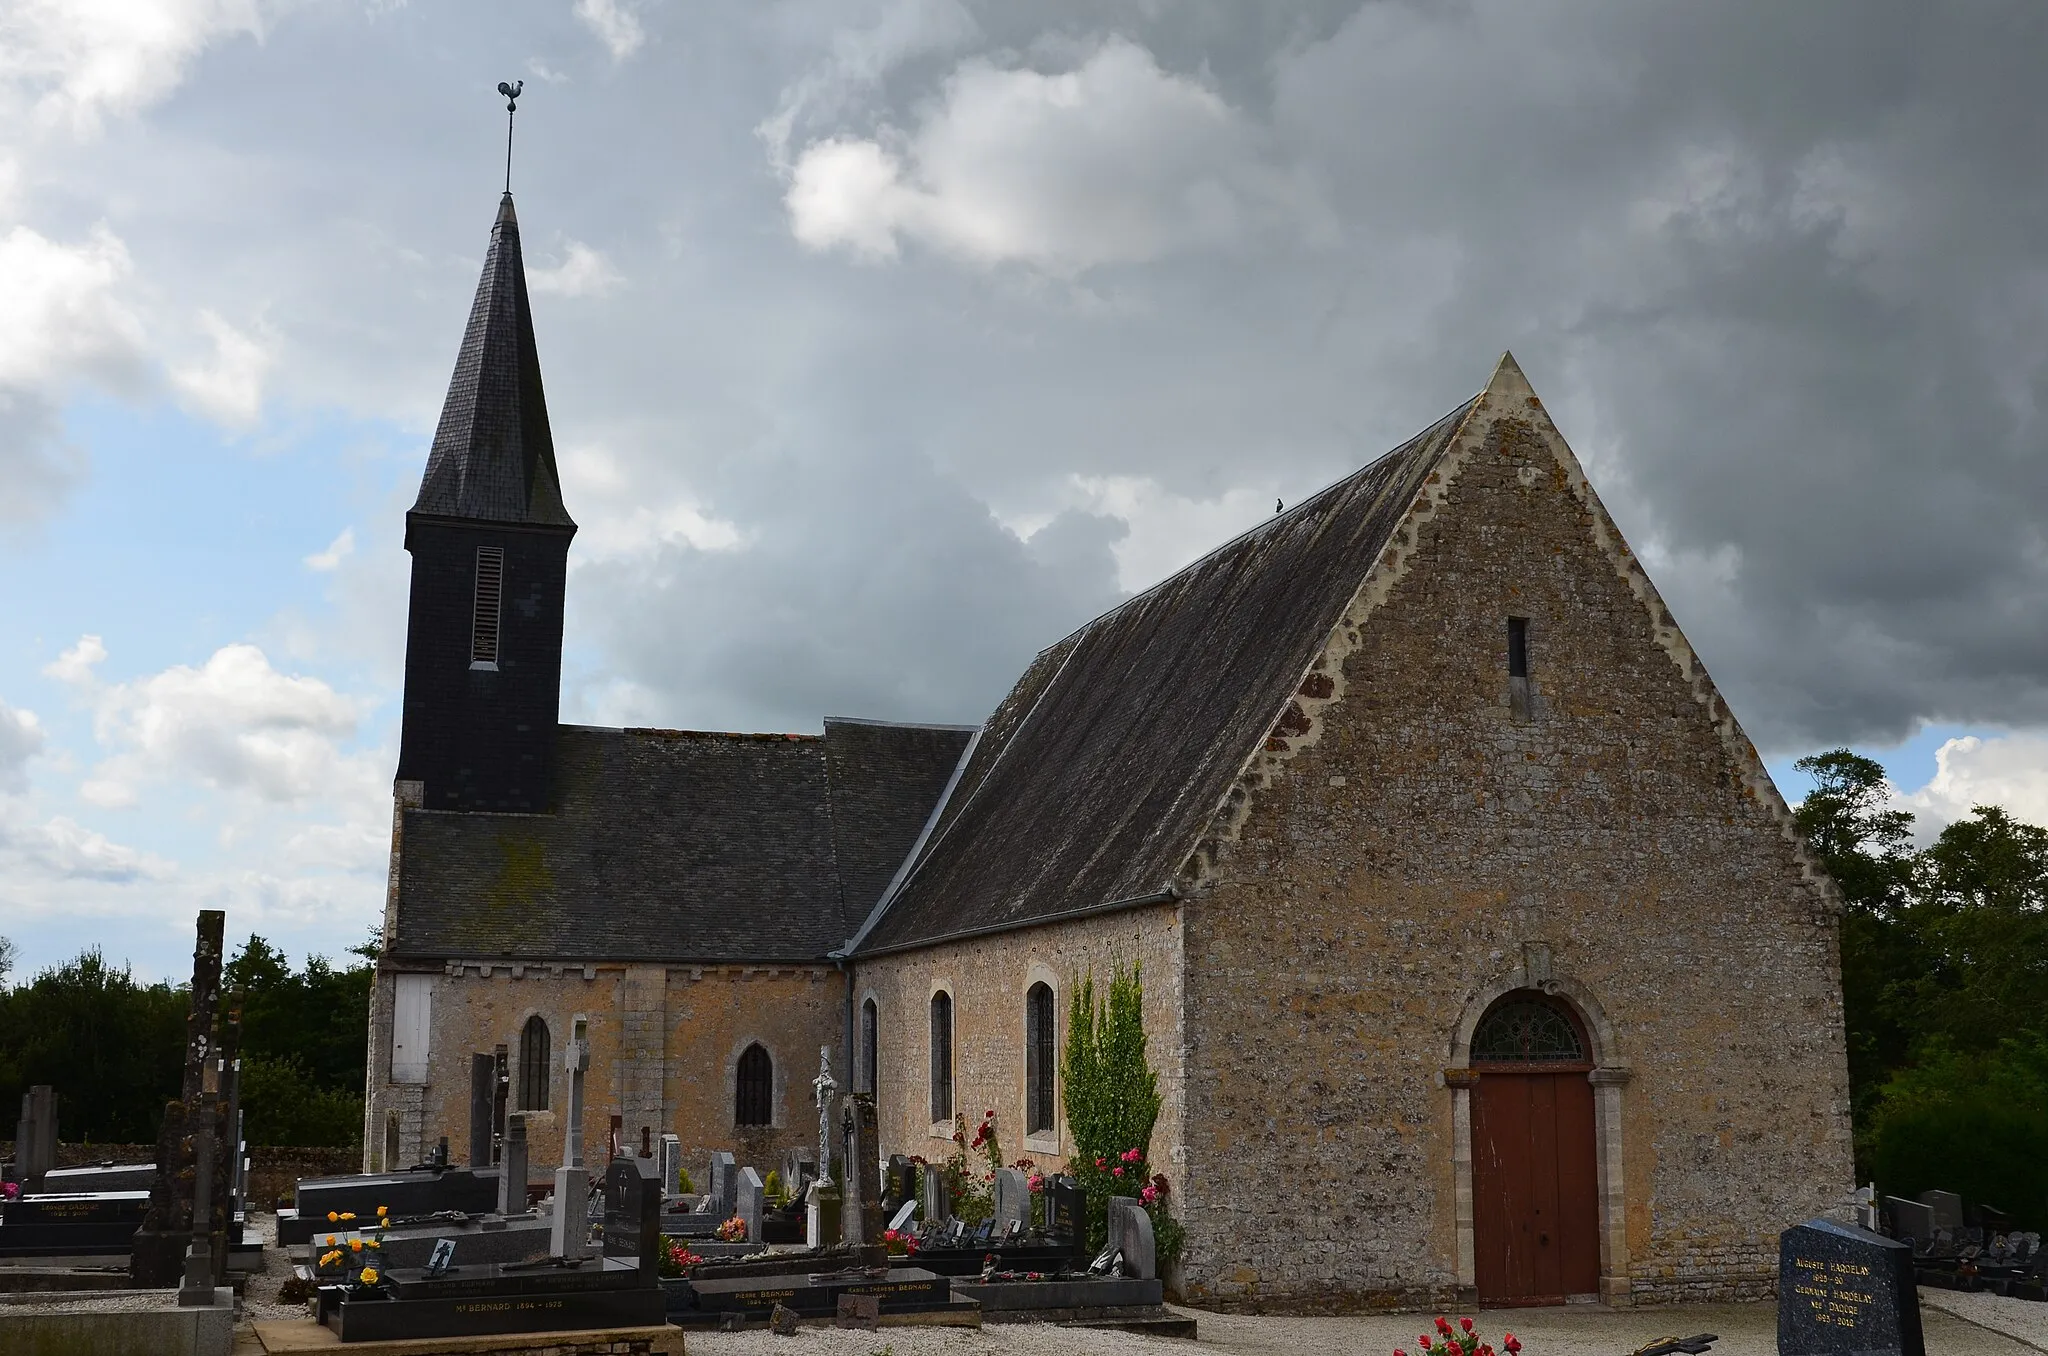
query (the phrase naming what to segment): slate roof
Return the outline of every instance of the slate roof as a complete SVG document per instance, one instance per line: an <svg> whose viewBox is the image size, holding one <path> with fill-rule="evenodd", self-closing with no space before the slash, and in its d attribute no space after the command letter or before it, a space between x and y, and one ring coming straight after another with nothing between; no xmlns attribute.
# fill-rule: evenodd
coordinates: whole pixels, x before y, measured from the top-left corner
<svg viewBox="0 0 2048 1356"><path fill-rule="evenodd" d="M472 308L413 514L574 529L562 500L531 318L517 222L509 192L502 199Z"/></svg>
<svg viewBox="0 0 2048 1356"><path fill-rule="evenodd" d="M465 957L541 960L816 961L840 947L915 842L973 733L970 729L827 720L824 736L756 735L561 726L556 751L556 814L534 815L409 810L404 814L395 955L414 960Z"/></svg>
<svg viewBox="0 0 2048 1356"><path fill-rule="evenodd" d="M859 956L971 932L1017 926L1160 893L1178 872L1247 759L1263 741L1471 406L1469 401L1400 448L1196 562L1043 651L986 724L918 859L905 870L900 888L851 948Z"/></svg>

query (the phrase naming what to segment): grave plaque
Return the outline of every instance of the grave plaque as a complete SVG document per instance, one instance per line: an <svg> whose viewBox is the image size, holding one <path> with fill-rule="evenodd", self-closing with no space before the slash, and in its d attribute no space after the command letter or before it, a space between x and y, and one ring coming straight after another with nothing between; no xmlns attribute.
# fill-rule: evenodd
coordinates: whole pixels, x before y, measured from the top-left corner
<svg viewBox="0 0 2048 1356"><path fill-rule="evenodd" d="M1911 1251L1906 1244L1854 1226L1817 1218L1781 1233L1778 1348L1780 1356L1925 1356Z"/></svg>
<svg viewBox="0 0 2048 1356"><path fill-rule="evenodd" d="M1075 1179L1063 1175L1048 1179L1044 1193L1047 1233L1068 1247L1077 1257L1086 1255L1086 1197Z"/></svg>

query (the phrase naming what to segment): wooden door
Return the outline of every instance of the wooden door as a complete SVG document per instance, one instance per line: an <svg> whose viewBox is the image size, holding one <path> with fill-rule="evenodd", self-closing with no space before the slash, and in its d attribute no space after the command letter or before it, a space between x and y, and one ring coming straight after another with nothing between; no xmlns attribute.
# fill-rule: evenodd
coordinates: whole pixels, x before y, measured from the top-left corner
<svg viewBox="0 0 2048 1356"><path fill-rule="evenodd" d="M1582 1068L1568 1071L1490 1070L1482 1071L1471 1096L1476 1281L1480 1302L1490 1305L1563 1303L1570 1296L1597 1294L1599 1269L1598 1213L1593 1090Z"/></svg>

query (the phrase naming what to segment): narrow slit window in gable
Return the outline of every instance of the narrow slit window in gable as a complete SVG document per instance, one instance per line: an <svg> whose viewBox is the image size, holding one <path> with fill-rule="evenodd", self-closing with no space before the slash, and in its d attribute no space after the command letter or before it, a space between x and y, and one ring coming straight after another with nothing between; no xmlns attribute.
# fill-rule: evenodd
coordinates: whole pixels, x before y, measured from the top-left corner
<svg viewBox="0 0 2048 1356"><path fill-rule="evenodd" d="M1508 621L1508 671L1511 678L1527 678L1529 673L1528 631L1529 625L1528 619L1511 617Z"/></svg>

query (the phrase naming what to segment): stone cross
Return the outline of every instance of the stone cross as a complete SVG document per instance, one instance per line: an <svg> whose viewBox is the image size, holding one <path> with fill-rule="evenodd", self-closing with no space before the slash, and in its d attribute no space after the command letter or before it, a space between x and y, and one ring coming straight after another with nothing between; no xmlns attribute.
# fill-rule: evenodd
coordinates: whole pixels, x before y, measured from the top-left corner
<svg viewBox="0 0 2048 1356"><path fill-rule="evenodd" d="M582 1258L588 1255L589 1222L588 1215L589 1179L583 1160L584 1078L590 1064L587 1018L579 1013L572 1021L572 1036L565 1053L565 1066L570 1075L563 1163L555 1174L555 1196L550 1245L552 1255L564 1258Z"/></svg>
<svg viewBox="0 0 2048 1356"><path fill-rule="evenodd" d="M829 1046L820 1046L820 1072L813 1082L816 1103L819 1109L819 1170L822 1177L830 1177L830 1112L831 1098L838 1088L829 1068Z"/></svg>

